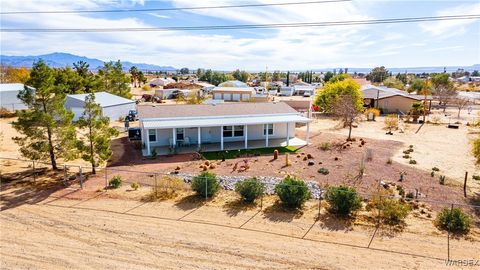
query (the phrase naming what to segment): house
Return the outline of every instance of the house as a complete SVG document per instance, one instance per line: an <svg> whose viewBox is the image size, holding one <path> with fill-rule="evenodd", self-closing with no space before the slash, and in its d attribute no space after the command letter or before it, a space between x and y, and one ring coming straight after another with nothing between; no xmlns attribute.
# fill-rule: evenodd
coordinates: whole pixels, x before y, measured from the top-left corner
<svg viewBox="0 0 480 270"><path fill-rule="evenodd" d="M309 125L310 119L303 116L285 103L280 102L276 103L229 103L190 105L148 105L138 106L139 117L142 136L142 142L145 146L142 155L147 156L151 154L152 148L160 155L172 153L205 151L215 151L288 146L296 146L308 144L309 140ZM295 137L295 127L297 123L307 124L306 141Z"/></svg>
<svg viewBox="0 0 480 270"><path fill-rule="evenodd" d="M166 78L156 78L152 79L149 81L149 85L152 87L165 86L171 83L175 83L176 81L174 79L165 77Z"/></svg>
<svg viewBox="0 0 480 270"><path fill-rule="evenodd" d="M395 88L381 87L383 86L364 85L361 90L363 95L365 107L374 107L380 109L384 114L389 113L401 113L405 114L409 112L415 102L423 102L426 96L420 95L415 95ZM427 95L427 100L429 103L429 110L431 109L431 105L432 97Z"/></svg>
<svg viewBox="0 0 480 270"><path fill-rule="evenodd" d="M161 99L173 99L177 97L180 92L181 94L182 92L183 96L187 96L193 91L189 89L168 88L170 89L159 89L155 90L155 94L153 94Z"/></svg>
<svg viewBox="0 0 480 270"><path fill-rule="evenodd" d="M18 95L20 91L24 90L25 86L24 84L18 83L5 83L0 84L0 108L4 108L8 110L9 111L13 111L26 109L28 108L26 104L24 104L22 100L18 99L17 95ZM34 88L28 87L31 89L34 91Z"/></svg>
<svg viewBox="0 0 480 270"><path fill-rule="evenodd" d="M199 86L200 86L203 92L206 93L210 93L215 87L216 86L205 82L201 82L199 81L194 83Z"/></svg>
<svg viewBox="0 0 480 270"><path fill-rule="evenodd" d="M135 101L131 100L121 97L105 92L96 92L95 95L95 102L101 106L102 110L102 115L110 118L110 121L115 121L122 117L127 116L130 110L136 110L136 105ZM82 115L84 111L85 99L88 94L75 94L71 95L67 95L65 104L65 108L72 110L74 114L74 121L78 120Z"/></svg>
<svg viewBox="0 0 480 270"><path fill-rule="evenodd" d="M301 82L299 83L295 83L293 86L293 95L297 95L309 97L315 95L315 92L317 88L318 87L307 83Z"/></svg>
<svg viewBox="0 0 480 270"><path fill-rule="evenodd" d="M214 100L235 101L239 102L240 101L249 101L253 97L255 93L255 89L252 87L248 87L248 85L240 81L237 80L233 81L227 81L220 84L216 87L211 90L212 95Z"/></svg>

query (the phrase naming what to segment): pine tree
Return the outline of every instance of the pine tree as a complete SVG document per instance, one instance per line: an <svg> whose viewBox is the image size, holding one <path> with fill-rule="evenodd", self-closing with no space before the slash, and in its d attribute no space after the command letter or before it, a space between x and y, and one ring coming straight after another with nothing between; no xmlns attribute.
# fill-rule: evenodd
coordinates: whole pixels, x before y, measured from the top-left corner
<svg viewBox="0 0 480 270"><path fill-rule="evenodd" d="M131 98L130 88L129 84L130 80L123 72L122 65L120 61L115 62L109 62L104 64L104 67L101 68L98 73L102 88L106 91L115 95L121 96L127 98Z"/></svg>
<svg viewBox="0 0 480 270"><path fill-rule="evenodd" d="M92 174L96 173L96 168L103 162L109 159L112 155L112 151L110 148L111 138L118 135L118 130L109 127L109 118L102 115L102 110L99 104L95 103L95 95L92 93L85 98L84 113L75 124L81 129L87 132L83 136L86 141L77 141L77 147L83 160L90 162L92 166Z"/></svg>
<svg viewBox="0 0 480 270"><path fill-rule="evenodd" d="M42 160L49 159L53 170L57 169L57 158L71 159L75 157L75 139L76 135L74 126L72 125L73 113L64 108L65 98L65 94L55 84L55 71L46 65L44 61L40 60L33 65L29 79L26 83L27 86L18 94L18 98L28 106L28 110L18 112L18 117L17 121L13 122L13 127L22 135L12 138L20 147L20 151L23 157L35 160Z"/></svg>
<svg viewBox="0 0 480 270"><path fill-rule="evenodd" d="M291 72L287 71L287 75L286 82L287 88L289 86L290 82L290 73Z"/></svg>

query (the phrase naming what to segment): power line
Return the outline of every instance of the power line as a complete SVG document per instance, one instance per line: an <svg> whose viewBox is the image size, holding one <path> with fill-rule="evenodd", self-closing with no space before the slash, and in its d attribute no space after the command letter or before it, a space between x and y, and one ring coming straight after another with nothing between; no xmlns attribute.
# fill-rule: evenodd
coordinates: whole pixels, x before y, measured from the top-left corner
<svg viewBox="0 0 480 270"><path fill-rule="evenodd" d="M42 11L12 11L0 12L1 15L26 14L60 14L83 13L110 13L133 12L142 12L165 11L195 10L210 9L216 9L239 8L255 7L276 6L298 5L317 4L327 3L344 2L349 2L353 0L323 0L321 1L313 1L297 2L293 2L262 4L253 4L231 5L211 6L189 7L160 8L136 9L128 9L106 10L58 10L56 11L52 10L50 11L46 10Z"/></svg>
<svg viewBox="0 0 480 270"><path fill-rule="evenodd" d="M397 18L388 19L366 20L332 21L326 22L298 23L256 24L228 25L195 26L184 26L162 27L126 28L0 28L0 32L148 32L171 31L196 31L219 30L253 29L278 28L320 27L339 26L361 25L380 24L410 23L415 22L437 21L456 20L463 20L480 19L480 15L466 15L436 16L423 17Z"/></svg>

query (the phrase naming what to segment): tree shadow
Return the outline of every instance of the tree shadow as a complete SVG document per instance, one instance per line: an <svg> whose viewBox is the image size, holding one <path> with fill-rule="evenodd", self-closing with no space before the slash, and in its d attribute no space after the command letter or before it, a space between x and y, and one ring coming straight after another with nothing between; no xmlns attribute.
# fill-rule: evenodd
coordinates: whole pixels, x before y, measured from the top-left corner
<svg viewBox="0 0 480 270"><path fill-rule="evenodd" d="M299 218L303 215L303 210L301 209L297 209L285 207L281 202L277 201L272 205L265 208L264 209L263 214L269 221L276 222L290 222L294 220L292 219Z"/></svg>
<svg viewBox="0 0 480 270"><path fill-rule="evenodd" d="M378 228L378 236L392 238L398 235L404 231L407 225L404 221L402 221L398 223L382 223Z"/></svg>
<svg viewBox="0 0 480 270"><path fill-rule="evenodd" d="M203 206L210 198L207 200L203 197L200 196L196 194L192 194L192 195L185 196L180 199L181 200L176 201L174 205L178 208L185 211L191 210Z"/></svg>
<svg viewBox="0 0 480 270"><path fill-rule="evenodd" d="M237 216L239 214L243 212L252 211L250 210L261 209L258 207L258 203L255 202L251 203L246 202L240 198L240 199L229 201L223 206L225 212L231 217Z"/></svg>
<svg viewBox="0 0 480 270"><path fill-rule="evenodd" d="M320 214L319 219L319 224L321 228L326 229L332 231L343 231L347 232L353 230L354 221L354 217L350 216L337 215L328 211L324 212L326 213Z"/></svg>

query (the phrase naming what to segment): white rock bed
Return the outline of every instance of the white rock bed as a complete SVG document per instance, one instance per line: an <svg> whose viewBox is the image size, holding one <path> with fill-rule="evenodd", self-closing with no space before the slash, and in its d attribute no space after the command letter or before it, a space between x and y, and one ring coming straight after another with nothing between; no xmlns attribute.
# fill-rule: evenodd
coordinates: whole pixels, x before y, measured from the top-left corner
<svg viewBox="0 0 480 270"><path fill-rule="evenodd" d="M252 176L223 176L217 175L217 178L221 186L226 190L235 190L235 184L240 181L244 180ZM276 184L280 182L283 178L267 176L258 176L257 178L265 185L266 189L266 194L271 195L275 193L274 190ZM305 182L311 192L314 199L319 199L323 195L324 191L316 182L310 181ZM196 175L184 173L180 173L174 174L183 179L187 183L191 183L192 179Z"/></svg>

